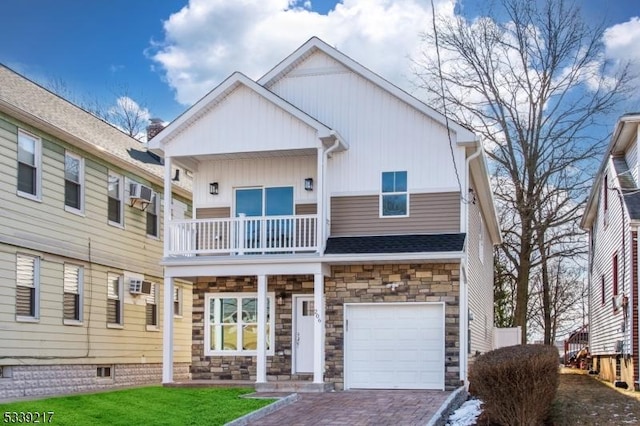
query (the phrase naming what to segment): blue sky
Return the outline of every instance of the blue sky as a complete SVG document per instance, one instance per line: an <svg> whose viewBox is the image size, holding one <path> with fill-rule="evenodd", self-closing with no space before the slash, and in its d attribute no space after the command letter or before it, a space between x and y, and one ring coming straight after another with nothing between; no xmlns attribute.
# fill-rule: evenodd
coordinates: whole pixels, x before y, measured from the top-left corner
<svg viewBox="0 0 640 426"><path fill-rule="evenodd" d="M315 34L402 88L409 88L408 59L419 45L417 33L430 25L430 0L342 0L338 3L334 0L300 0L291 6L288 0L164 0L160 1L126 0L2 0L3 12L0 16L0 62L36 81L61 80L78 96L94 96L109 102L115 102L115 94L125 85L134 99L145 103L152 115L170 121L234 70L242 71L253 78L258 78L311 36ZM616 1L583 0L583 9L587 18L594 21L604 20L609 25L620 24L611 51L618 55L640 55L633 46L640 45L640 20L631 19L640 15L637 0ZM484 1L457 1L455 12L473 16ZM454 13L452 0L435 0L436 8L447 13Z"/></svg>

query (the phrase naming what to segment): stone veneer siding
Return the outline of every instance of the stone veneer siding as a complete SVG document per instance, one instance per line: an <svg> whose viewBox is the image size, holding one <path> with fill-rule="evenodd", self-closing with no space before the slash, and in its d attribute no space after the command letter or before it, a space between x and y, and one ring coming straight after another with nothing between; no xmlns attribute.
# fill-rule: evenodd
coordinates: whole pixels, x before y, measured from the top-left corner
<svg viewBox="0 0 640 426"><path fill-rule="evenodd" d="M22 365L3 367L10 369L10 377L0 378L0 401L5 401L23 398L31 398L100 391L119 388L162 383L162 363L150 364L90 364L76 365L72 364L64 365ZM174 368L174 380L189 380L189 365L185 363L175 363ZM107 378L97 377L97 367L112 367L112 376Z"/></svg>
<svg viewBox="0 0 640 426"><path fill-rule="evenodd" d="M456 263L419 263L413 264L348 265L333 266L331 276L325 278L326 325L325 380L333 383L337 390L343 389L344 354L343 349L343 303L410 302L445 302L445 385L447 390L452 390L460 386L459 367L459 281L460 265ZM204 294L211 292L257 292L257 278L250 277L216 277L200 278L193 288L193 336L191 373L194 379L241 380L255 380L255 356L204 356ZM292 294L313 294L313 276L293 276L269 276L267 291L276 293L285 292L284 305L275 305L275 356L267 356L267 377L268 381L311 379L312 375L291 375L292 313ZM394 292L386 287L386 283L403 282Z"/></svg>

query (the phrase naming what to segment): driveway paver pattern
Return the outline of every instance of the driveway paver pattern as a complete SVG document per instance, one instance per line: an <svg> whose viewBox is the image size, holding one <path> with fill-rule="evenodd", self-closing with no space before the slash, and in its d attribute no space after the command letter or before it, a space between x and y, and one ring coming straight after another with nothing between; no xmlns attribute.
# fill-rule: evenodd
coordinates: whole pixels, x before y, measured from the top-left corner
<svg viewBox="0 0 640 426"><path fill-rule="evenodd" d="M452 392L428 390L351 390L350 391L319 393L300 393L297 401L266 416L247 423L251 425L269 426L326 425L397 425L406 426L427 424L445 402Z"/></svg>

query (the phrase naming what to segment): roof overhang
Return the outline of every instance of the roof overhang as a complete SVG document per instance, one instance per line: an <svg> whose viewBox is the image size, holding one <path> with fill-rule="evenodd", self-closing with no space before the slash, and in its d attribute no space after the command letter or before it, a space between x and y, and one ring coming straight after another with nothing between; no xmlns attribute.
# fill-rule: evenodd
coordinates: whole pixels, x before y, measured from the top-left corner
<svg viewBox="0 0 640 426"><path fill-rule="evenodd" d="M167 126L149 141L149 149L159 155L164 156L166 147L173 141L186 129L202 117L240 86L246 87L273 104L284 110L292 116L316 130L318 138L324 146L331 146L338 140L338 150L348 150L348 145L337 132L278 96L241 73L235 72ZM191 164L185 159L176 159L188 168L197 167L197 160L191 159Z"/></svg>
<svg viewBox="0 0 640 426"><path fill-rule="evenodd" d="M111 153L107 150L101 147L84 140L16 106L0 99L0 111L1 111L20 121L30 125L66 142L73 146L78 148L99 158L108 158L109 163L113 164L124 170L131 170L132 164ZM138 168L134 173L162 187L164 186L164 182L161 177L146 170ZM191 192L174 184L172 192L181 196L187 199L191 199Z"/></svg>
<svg viewBox="0 0 640 426"><path fill-rule="evenodd" d="M628 145L636 139L638 134L638 127L640 124L640 113L630 113L622 116L617 123L608 146L593 183L580 224L580 227L585 230L590 229L597 214L598 197L602 184L602 177L612 155L613 156L623 154Z"/></svg>

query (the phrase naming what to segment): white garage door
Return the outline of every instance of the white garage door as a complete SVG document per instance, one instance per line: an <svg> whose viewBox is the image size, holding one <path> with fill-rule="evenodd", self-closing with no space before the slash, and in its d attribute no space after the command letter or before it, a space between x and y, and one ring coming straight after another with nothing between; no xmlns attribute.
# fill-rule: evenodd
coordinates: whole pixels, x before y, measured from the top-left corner
<svg viewBox="0 0 640 426"><path fill-rule="evenodd" d="M362 388L377 389L444 389L444 304L400 303L378 304L345 304L345 388L352 389Z"/></svg>

